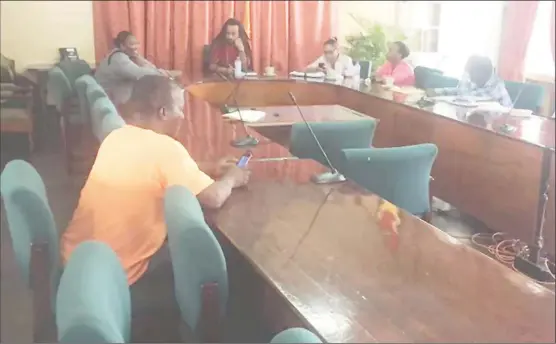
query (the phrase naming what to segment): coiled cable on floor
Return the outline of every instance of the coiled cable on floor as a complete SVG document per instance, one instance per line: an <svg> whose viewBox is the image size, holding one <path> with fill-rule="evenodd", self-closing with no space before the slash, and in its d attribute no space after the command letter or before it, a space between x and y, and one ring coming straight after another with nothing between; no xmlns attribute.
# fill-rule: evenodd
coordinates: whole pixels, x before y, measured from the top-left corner
<svg viewBox="0 0 556 344"><path fill-rule="evenodd" d="M515 271L519 272L514 265L515 257L520 254L528 250L527 245L518 239L505 239L504 236L505 233L497 232L493 234L487 233L477 233L471 236L470 241L471 239L472 244L483 249L496 259L506 265L510 267ZM549 261L546 257L545 260L546 267L553 279L556 279L549 266L550 263L554 269L554 263ZM549 282L536 281L539 283L544 284L549 284L553 285L555 281Z"/></svg>

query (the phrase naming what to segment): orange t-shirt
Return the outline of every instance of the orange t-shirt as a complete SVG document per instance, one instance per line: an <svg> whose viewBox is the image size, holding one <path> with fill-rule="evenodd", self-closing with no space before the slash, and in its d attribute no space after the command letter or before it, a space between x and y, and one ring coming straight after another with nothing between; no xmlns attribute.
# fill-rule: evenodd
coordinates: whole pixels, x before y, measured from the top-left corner
<svg viewBox="0 0 556 344"><path fill-rule="evenodd" d="M164 215L163 200L165 189L172 185L183 185L196 195L213 183L212 179L200 170L185 148L171 137L133 126L126 125L107 136L102 143L86 183L81 192L78 206L68 227L61 237L61 253L65 263L76 246L86 240L96 240L104 242L110 246L118 256L127 274L130 285L137 281L147 269L149 259L163 244L167 234Z"/></svg>

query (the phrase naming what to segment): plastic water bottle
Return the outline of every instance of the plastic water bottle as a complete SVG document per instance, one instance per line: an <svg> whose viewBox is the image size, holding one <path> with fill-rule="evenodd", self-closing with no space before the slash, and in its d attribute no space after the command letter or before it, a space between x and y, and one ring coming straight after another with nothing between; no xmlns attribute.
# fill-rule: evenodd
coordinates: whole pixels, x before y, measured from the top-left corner
<svg viewBox="0 0 556 344"><path fill-rule="evenodd" d="M359 78L361 73L361 67L359 63L360 62L356 62L356 63L353 70L353 77L355 77Z"/></svg>
<svg viewBox="0 0 556 344"><path fill-rule="evenodd" d="M238 55L235 61L234 66L234 74L235 78L240 78L243 76L242 69L242 64L241 60Z"/></svg>

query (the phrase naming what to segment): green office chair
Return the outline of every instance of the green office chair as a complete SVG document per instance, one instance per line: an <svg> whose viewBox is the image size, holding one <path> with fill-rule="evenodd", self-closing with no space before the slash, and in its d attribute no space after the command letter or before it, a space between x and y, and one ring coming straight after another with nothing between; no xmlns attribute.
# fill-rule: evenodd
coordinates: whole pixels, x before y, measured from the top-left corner
<svg viewBox="0 0 556 344"><path fill-rule="evenodd" d="M91 110L91 116L92 129L94 134L101 143L113 130L124 127L125 122L119 115L116 108L107 96L97 98L93 104Z"/></svg>
<svg viewBox="0 0 556 344"><path fill-rule="evenodd" d="M278 344L311 343L322 343L319 337L318 337L310 331L303 328L291 328L285 330L274 336L270 343Z"/></svg>
<svg viewBox="0 0 556 344"><path fill-rule="evenodd" d="M429 191L430 175L438 150L436 145L428 143L417 145L391 148L353 149L347 149L343 150L342 162L338 167L341 173L361 186L387 200L397 206L415 215L427 216L430 211L430 196Z"/></svg>
<svg viewBox="0 0 556 344"><path fill-rule="evenodd" d="M74 60L64 59L55 65L60 68L68 80L72 89L75 85L75 83L78 78L84 75L92 75L92 69L86 61L82 60Z"/></svg>
<svg viewBox="0 0 556 344"><path fill-rule="evenodd" d="M417 88L425 89L444 88L450 88L457 87L459 83L459 79L443 75L443 71L422 66L418 66L414 68L415 80L415 84Z"/></svg>
<svg viewBox="0 0 556 344"><path fill-rule="evenodd" d="M201 207L195 196L183 186L172 186L166 190L164 201L165 215L168 233L168 243L173 267L176 298L180 309L183 322L182 337L196 341L200 340L206 342L218 342L221 330L221 320L226 311L228 295L228 279L226 261L221 247L205 220Z"/></svg>
<svg viewBox="0 0 556 344"><path fill-rule="evenodd" d="M514 104L514 108L519 109L525 109L533 111L534 114L539 114L543 104L544 96L544 89L542 85L535 84L531 83L524 83L509 81L504 81L506 89L511 99Z"/></svg>
<svg viewBox="0 0 556 344"><path fill-rule="evenodd" d="M54 104L60 113L61 112L65 102L72 96L73 92L72 86L67 78L63 72L59 67L54 67L48 71L47 87L46 85L47 91L52 99L54 100Z"/></svg>
<svg viewBox="0 0 556 344"><path fill-rule="evenodd" d="M290 142L290 153L298 158L315 160L332 169L340 163L341 151L348 148L367 148L371 146L372 141L377 123L377 120L370 118L352 121L324 122L309 123L312 129L330 160L334 166L329 166L326 160L314 138L306 124L302 122L295 123L292 127ZM313 182L320 184L345 181L345 178L334 170L318 175L312 177Z"/></svg>
<svg viewBox="0 0 556 344"><path fill-rule="evenodd" d="M109 246L101 242L95 241L87 241L77 246L69 258L61 278L57 294L56 309L56 323L58 331L58 343L125 343L130 341L131 311L130 293L126 274L117 256Z"/></svg>
<svg viewBox="0 0 556 344"><path fill-rule="evenodd" d="M7 164L0 177L0 192L3 199L10 234L17 264L22 276L31 288L33 297L34 332L34 342L53 342L55 338L54 334L53 301L59 280L60 272L59 244L58 231L48 201L45 186L39 174L29 163L21 160L13 160Z"/></svg>

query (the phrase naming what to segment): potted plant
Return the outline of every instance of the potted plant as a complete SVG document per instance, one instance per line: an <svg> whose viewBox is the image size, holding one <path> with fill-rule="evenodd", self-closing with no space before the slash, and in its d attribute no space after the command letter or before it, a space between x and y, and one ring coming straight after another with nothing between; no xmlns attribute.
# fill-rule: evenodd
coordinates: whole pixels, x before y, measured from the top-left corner
<svg viewBox="0 0 556 344"><path fill-rule="evenodd" d="M374 23L350 14L356 23L361 27L361 31L357 34L350 35L346 37L346 45L345 50L347 55L351 57L355 61L370 61L372 70L375 70L384 63L388 49L388 43L394 41L402 41L406 39L405 35L398 29L386 27L378 23Z"/></svg>

